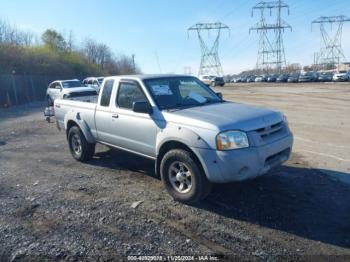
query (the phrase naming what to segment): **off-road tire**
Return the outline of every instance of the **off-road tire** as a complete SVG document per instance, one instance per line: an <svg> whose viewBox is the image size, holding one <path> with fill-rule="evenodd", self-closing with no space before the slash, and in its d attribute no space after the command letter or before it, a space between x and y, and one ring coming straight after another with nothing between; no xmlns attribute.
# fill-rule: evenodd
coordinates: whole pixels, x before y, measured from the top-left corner
<svg viewBox="0 0 350 262"><path fill-rule="evenodd" d="M69 129L68 134L68 142L70 151L73 157L77 160L81 162L86 162L92 159L93 156L95 152L95 145L96 144L87 142L86 138L78 126L74 126ZM74 144L74 139L76 139L79 138L80 142L80 150L75 150L74 147L73 142Z"/></svg>
<svg viewBox="0 0 350 262"><path fill-rule="evenodd" d="M203 199L210 194L211 188L211 183L207 179L201 168L194 157L191 153L185 150L179 149L173 149L166 153L162 159L160 167L161 178L165 187L168 192L173 198L174 200L188 204L193 204ZM188 170L191 174L191 187L189 192L183 193L178 192L174 187L170 181L170 177L169 172L171 165L176 162L180 162L186 165Z"/></svg>

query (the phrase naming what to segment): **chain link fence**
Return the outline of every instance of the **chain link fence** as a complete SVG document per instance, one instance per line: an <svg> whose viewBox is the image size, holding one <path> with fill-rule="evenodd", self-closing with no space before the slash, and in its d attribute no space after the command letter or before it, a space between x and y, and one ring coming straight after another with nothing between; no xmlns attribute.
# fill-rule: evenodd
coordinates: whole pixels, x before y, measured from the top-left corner
<svg viewBox="0 0 350 262"><path fill-rule="evenodd" d="M26 74L22 75L16 74L0 74L0 108L9 107L16 105L19 105L37 101L43 101L46 97L46 91L49 84L53 81L61 79L76 79L74 78L82 79L82 77L70 76L58 76L36 75L32 75Z"/></svg>

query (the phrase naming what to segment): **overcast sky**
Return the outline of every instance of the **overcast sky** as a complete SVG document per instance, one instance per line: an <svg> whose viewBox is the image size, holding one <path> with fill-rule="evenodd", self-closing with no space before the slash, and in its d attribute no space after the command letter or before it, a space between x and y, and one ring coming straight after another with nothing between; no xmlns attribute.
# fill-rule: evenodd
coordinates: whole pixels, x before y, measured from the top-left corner
<svg viewBox="0 0 350 262"><path fill-rule="evenodd" d="M73 30L78 43L88 36L109 45L115 53L135 54L137 62L144 73L183 73L184 67L191 66L193 73L197 73L201 55L198 40L195 34L187 35L187 28L198 22L213 22L220 21L231 28L230 34L222 33L219 52L224 71L227 75L255 67L258 44L258 35L252 31L249 35L249 27L259 21L259 13L255 13L252 18L250 9L259 1L245 0L121 0L52 0L48 1L38 0L0 0L0 17L21 28L39 34L49 27L62 32ZM311 21L319 16L350 15L350 0L285 0L290 6L290 15L283 13L283 19L293 27L293 32L285 31L284 39L287 62L292 63L311 64L313 60L313 55L320 47L320 37L319 28L315 26L311 32ZM343 36L343 48L346 56L350 61L350 22L344 25Z"/></svg>

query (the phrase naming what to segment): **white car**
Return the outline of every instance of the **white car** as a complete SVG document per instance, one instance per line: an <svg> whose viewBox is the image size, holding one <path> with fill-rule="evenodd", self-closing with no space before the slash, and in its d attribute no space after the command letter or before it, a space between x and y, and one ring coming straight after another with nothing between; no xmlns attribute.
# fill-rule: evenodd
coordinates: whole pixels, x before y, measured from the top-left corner
<svg viewBox="0 0 350 262"><path fill-rule="evenodd" d="M216 76L210 75L203 75L199 76L199 79L205 84L209 86L211 85Z"/></svg>
<svg viewBox="0 0 350 262"><path fill-rule="evenodd" d="M333 81L338 81L336 82L344 81L348 81L349 79L349 75L347 71L339 71L339 72L334 74L333 77Z"/></svg>
<svg viewBox="0 0 350 262"><path fill-rule="evenodd" d="M94 88L97 92L98 94L99 92L104 79L104 77L87 77L89 78L85 78L82 82L85 86L88 86Z"/></svg>
<svg viewBox="0 0 350 262"><path fill-rule="evenodd" d="M47 101L49 106L53 106L55 100L57 99L61 99L77 97L92 96L97 96L97 91L93 88L84 86L78 79L75 79L71 80L60 80L52 82L48 87L46 95Z"/></svg>

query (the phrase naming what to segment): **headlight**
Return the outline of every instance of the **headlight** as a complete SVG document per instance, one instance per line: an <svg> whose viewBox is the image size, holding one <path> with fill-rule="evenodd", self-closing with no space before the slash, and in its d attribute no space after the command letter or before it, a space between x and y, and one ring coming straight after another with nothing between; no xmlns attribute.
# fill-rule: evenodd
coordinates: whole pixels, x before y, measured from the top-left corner
<svg viewBox="0 0 350 262"><path fill-rule="evenodd" d="M225 150L229 150L249 147L249 143L248 138L245 132L239 131L228 131L220 133L219 133L216 138L217 149L222 151Z"/></svg>

